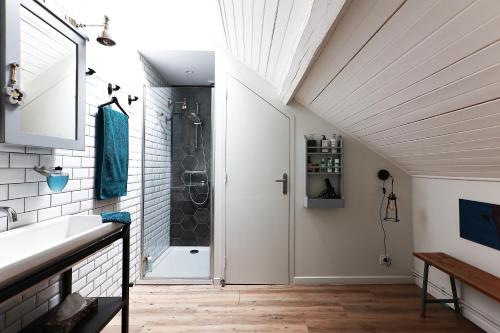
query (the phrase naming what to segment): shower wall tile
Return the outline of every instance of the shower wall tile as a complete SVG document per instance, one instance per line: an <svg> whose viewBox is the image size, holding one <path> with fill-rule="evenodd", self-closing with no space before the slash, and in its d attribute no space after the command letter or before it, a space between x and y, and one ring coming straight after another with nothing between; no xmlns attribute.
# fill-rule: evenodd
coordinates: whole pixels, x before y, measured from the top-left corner
<svg viewBox="0 0 500 333"><path fill-rule="evenodd" d="M210 199L206 197L210 192L210 187L205 185L189 187L185 184L198 184L202 181L207 181L203 174L189 174L185 171L205 170L205 159L208 177L209 181L211 177L211 151L212 147L211 132L211 88L173 88L172 93L175 101L181 101L186 97L188 102L188 110L181 110L180 106L175 107L172 117L172 158L171 182L172 186L171 205L171 223L170 244L174 246L210 246L211 234L211 224ZM199 116L202 123L205 153L205 158L203 154L200 128L197 133L193 120L189 118L189 113L196 111L196 102L199 102ZM195 204L192 199L198 202L207 201L200 205Z"/></svg>
<svg viewBox="0 0 500 333"><path fill-rule="evenodd" d="M144 232L143 237L144 255L151 257L155 260L169 248L170 240L171 164L171 124L167 119L171 117L171 111L168 106L168 99L172 97L171 88L163 87L146 87L145 96L144 122L145 126L144 141L145 146L144 163Z"/></svg>

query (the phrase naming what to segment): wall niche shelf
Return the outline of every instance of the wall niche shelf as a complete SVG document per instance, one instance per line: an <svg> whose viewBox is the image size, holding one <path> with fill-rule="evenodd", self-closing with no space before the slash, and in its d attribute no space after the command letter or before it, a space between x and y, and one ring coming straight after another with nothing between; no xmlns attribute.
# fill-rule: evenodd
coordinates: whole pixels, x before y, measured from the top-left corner
<svg viewBox="0 0 500 333"><path fill-rule="evenodd" d="M321 147L320 143L321 135L311 134L304 137L305 149L304 153L305 165L305 185L304 208L344 208L345 204L343 183L344 165L344 148L341 140L335 147ZM320 196L327 188L326 179L328 179L336 194L334 198L324 198ZM332 162L328 168L328 161ZM315 140L314 144L311 140ZM323 160L323 168L321 166Z"/></svg>

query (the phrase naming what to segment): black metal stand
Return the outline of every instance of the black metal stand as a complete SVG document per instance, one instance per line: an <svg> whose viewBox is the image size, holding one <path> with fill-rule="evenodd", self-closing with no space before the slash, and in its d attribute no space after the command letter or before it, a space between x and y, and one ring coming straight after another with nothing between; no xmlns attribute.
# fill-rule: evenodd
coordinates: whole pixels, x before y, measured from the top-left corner
<svg viewBox="0 0 500 333"><path fill-rule="evenodd" d="M129 279L130 257L130 225L124 225L121 229L75 251L69 254L57 262L50 263L50 265L41 267L33 273L27 276L23 277L0 290L0 303L36 284L56 274L61 274L61 285L60 290L62 299L72 293L72 266L87 257L118 240L123 239L122 266L122 297L99 297L97 309L89 314L86 318L71 330L71 332L80 332L91 333L100 332L112 319L121 309L122 313L122 322L121 333L128 333L129 319ZM21 332L37 333L45 332L45 324L50 316L56 309L51 310L51 311L24 328Z"/></svg>
<svg viewBox="0 0 500 333"><path fill-rule="evenodd" d="M72 293L72 268L70 268L62 273L60 282L61 288L60 292L61 294L61 299L65 299L66 297Z"/></svg>
<svg viewBox="0 0 500 333"><path fill-rule="evenodd" d="M423 283L422 287L421 308L421 317L426 317L426 305L429 303L438 303L443 304L450 303L454 303L454 309L456 313L460 315L460 309L459 302L457 294L456 286L454 277L450 275L450 280L453 297L452 299L428 299L427 296L428 276L429 272L430 264L426 263L424 264Z"/></svg>
<svg viewBox="0 0 500 333"><path fill-rule="evenodd" d="M121 317L122 323L121 325L122 333L128 333L129 329L129 286L130 264L130 228L127 224L127 226L123 228L123 251L122 282L122 300L124 303L122 309L122 315Z"/></svg>

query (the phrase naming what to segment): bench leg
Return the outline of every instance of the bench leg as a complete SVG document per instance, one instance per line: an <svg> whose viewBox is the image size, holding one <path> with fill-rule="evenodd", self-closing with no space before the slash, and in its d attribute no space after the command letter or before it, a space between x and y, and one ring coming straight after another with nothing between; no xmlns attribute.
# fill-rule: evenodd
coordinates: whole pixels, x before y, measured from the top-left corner
<svg viewBox="0 0 500 333"><path fill-rule="evenodd" d="M452 291L454 307L455 313L456 311L459 315L460 313L460 307L458 298L457 293L456 287L455 280L453 276L450 276L450 282Z"/></svg>
<svg viewBox="0 0 500 333"><path fill-rule="evenodd" d="M421 317L425 317L426 312L427 296L427 288L428 280L429 266L431 266L427 263L425 263L424 268L423 278L421 302Z"/></svg>

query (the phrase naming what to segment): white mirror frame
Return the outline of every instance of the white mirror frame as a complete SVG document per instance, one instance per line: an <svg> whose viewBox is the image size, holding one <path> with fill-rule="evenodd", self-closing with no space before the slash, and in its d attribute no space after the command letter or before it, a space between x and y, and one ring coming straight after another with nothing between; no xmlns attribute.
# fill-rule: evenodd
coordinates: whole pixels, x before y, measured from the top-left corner
<svg viewBox="0 0 500 333"><path fill-rule="evenodd" d="M0 123L0 142L23 145L41 147L81 150L85 150L85 106L86 38L36 0L0 0L1 26L5 28L2 37L1 63L4 69L4 75L0 75L2 81ZM77 57L76 62L77 66L76 85L77 98L76 105L76 140L26 133L21 130L21 111L19 105L9 104L5 90L10 81L12 63L20 64L20 9L21 5L56 30L74 42L77 47ZM19 85L19 70L17 76Z"/></svg>

